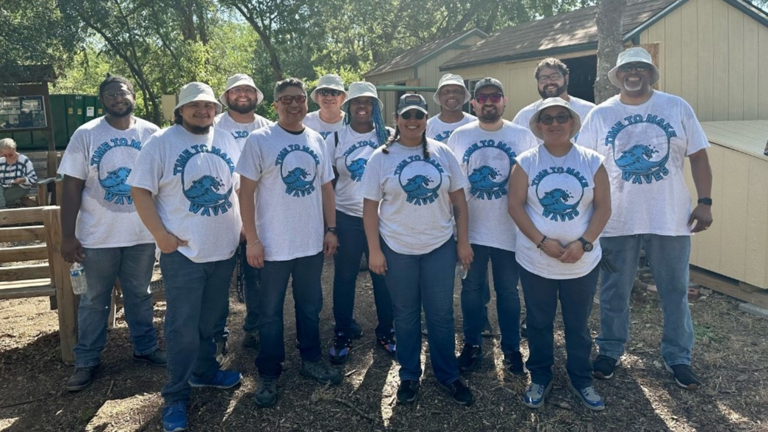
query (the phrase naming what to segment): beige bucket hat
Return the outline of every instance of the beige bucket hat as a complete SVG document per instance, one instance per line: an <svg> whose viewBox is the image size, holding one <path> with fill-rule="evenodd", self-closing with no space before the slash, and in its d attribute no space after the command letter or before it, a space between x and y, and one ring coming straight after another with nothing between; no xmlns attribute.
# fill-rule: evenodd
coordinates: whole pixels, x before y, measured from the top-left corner
<svg viewBox="0 0 768 432"><path fill-rule="evenodd" d="M219 100L221 104L228 107L227 102L226 93L233 88L239 86L246 85L251 87L255 89L257 93L257 106L263 101L264 97L262 92L255 84L252 78L245 74L235 74L227 79L225 91L220 95Z"/></svg>
<svg viewBox="0 0 768 432"><path fill-rule="evenodd" d="M378 94L375 85L369 82L361 82L354 82L349 85L348 97L341 106L341 110L345 110L351 100L360 97L370 97L376 100L378 104L380 112L383 113L384 105L382 101L378 98Z"/></svg>
<svg viewBox="0 0 768 432"><path fill-rule="evenodd" d="M182 106L195 101L202 101L213 102L216 106L216 113L220 113L222 110L222 105L216 98L212 88L207 84L200 82L190 82L182 87L179 93L178 102L174 109L174 111L178 110Z"/></svg>
<svg viewBox="0 0 768 432"><path fill-rule="evenodd" d="M643 47L632 47L620 53L618 57L616 66L608 72L609 79L614 86L621 88L621 83L616 76L619 68L624 64L640 62L650 65L652 71L652 75L650 85L654 85L659 80L660 74L658 68L653 64L651 55Z"/></svg>
<svg viewBox="0 0 768 432"><path fill-rule="evenodd" d="M347 92L344 88L344 84L342 78L335 74L328 74L321 77L318 82L317 87L311 92L310 97L314 102L320 104L317 100L317 92L322 89L330 89L339 91L347 95Z"/></svg>
<svg viewBox="0 0 768 432"><path fill-rule="evenodd" d="M578 133L581 127L581 119L578 113L573 110L569 102L559 97L554 97L552 98L544 99L539 105L529 121L529 128L536 137L542 140L544 139L540 131L538 130L537 125L541 112L548 108L558 106L566 108L569 111L570 115L574 122L574 126L570 136L571 139Z"/></svg>
<svg viewBox="0 0 768 432"><path fill-rule="evenodd" d="M444 74L441 78L438 84L437 90L433 95L433 101L439 105L440 105L438 94L443 86L453 85L461 86L464 90L464 101L461 103L465 103L471 99L471 95L464 83L463 79L460 75L452 74Z"/></svg>

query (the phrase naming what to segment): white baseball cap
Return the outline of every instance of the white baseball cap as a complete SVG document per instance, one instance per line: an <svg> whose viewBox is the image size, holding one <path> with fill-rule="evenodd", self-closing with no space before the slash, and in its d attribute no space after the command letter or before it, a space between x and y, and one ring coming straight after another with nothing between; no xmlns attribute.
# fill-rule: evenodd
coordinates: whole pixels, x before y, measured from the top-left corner
<svg viewBox="0 0 768 432"><path fill-rule="evenodd" d="M471 99L471 95L464 83L463 79L460 75L452 74L446 74L441 77L436 91L433 95L434 102L440 105L438 94L443 86L453 85L461 86L464 90L464 101L461 103L465 103Z"/></svg>
<svg viewBox="0 0 768 432"><path fill-rule="evenodd" d="M653 64L651 56L643 47L631 47L619 54L616 66L608 72L609 79L614 86L621 88L622 84L618 79L616 75L619 68L623 65L629 63L634 63L639 62L648 64L652 70L652 75L650 85L654 85L658 81L660 76L658 68Z"/></svg>
<svg viewBox="0 0 768 432"><path fill-rule="evenodd" d="M190 82L182 87L179 93L178 102L174 109L174 111L178 110L182 106L192 102L199 101L213 102L216 106L216 113L220 113L222 110L222 105L216 98L212 88L207 84L200 82Z"/></svg>
<svg viewBox="0 0 768 432"><path fill-rule="evenodd" d="M263 101L264 97L262 92L255 84L252 78L245 74L235 74L227 79L225 91L220 95L219 100L223 105L228 107L226 93L233 88L239 86L246 85L251 87L255 89L257 93L257 105Z"/></svg>

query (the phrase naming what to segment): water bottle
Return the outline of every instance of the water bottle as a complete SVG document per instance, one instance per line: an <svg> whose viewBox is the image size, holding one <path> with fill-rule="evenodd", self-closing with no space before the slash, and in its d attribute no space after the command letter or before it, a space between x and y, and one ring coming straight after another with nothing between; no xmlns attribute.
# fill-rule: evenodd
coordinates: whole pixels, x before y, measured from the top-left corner
<svg viewBox="0 0 768 432"><path fill-rule="evenodd" d="M456 277L457 277L461 279L466 279L468 272L468 270L459 260L456 264Z"/></svg>
<svg viewBox="0 0 768 432"><path fill-rule="evenodd" d="M76 262L71 265L70 270L70 276L73 293L76 295L81 295L87 292L87 286L84 267L81 263Z"/></svg>

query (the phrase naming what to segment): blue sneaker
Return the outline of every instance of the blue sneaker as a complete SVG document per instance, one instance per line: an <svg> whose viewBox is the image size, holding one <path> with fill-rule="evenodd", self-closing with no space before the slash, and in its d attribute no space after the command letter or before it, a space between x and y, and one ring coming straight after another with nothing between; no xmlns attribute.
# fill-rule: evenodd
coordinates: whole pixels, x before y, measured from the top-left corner
<svg viewBox="0 0 768 432"><path fill-rule="evenodd" d="M529 407L534 409L538 408L544 404L546 396L551 391L552 385L551 380L546 386L532 382L525 391L523 400L525 405Z"/></svg>
<svg viewBox="0 0 768 432"><path fill-rule="evenodd" d="M218 370L215 374L210 377L206 378L192 376L188 382L191 387L213 387L223 389L231 388L240 383L242 376L239 372L233 371Z"/></svg>
<svg viewBox="0 0 768 432"><path fill-rule="evenodd" d="M162 418L163 428L164 432L178 432L187 430L187 419L186 404L182 403L170 404L163 409Z"/></svg>
<svg viewBox="0 0 768 432"><path fill-rule="evenodd" d="M592 410L601 411L605 409L604 403L600 395L595 390L593 386L589 386L579 390L577 389L569 382L568 387L569 391L578 397L578 398L584 406Z"/></svg>

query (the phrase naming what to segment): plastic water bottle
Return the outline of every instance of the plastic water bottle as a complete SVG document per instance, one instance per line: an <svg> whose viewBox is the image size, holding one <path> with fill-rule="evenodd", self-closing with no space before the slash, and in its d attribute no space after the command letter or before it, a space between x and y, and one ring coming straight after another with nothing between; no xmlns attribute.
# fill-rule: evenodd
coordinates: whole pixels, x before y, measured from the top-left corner
<svg viewBox="0 0 768 432"><path fill-rule="evenodd" d="M80 263L76 262L71 265L70 270L70 275L72 288L74 295L81 295L87 292L87 286L85 272L83 265Z"/></svg>
<svg viewBox="0 0 768 432"><path fill-rule="evenodd" d="M468 270L461 262L457 262L456 265L456 277L460 278L461 280L466 279L466 278L468 274Z"/></svg>

